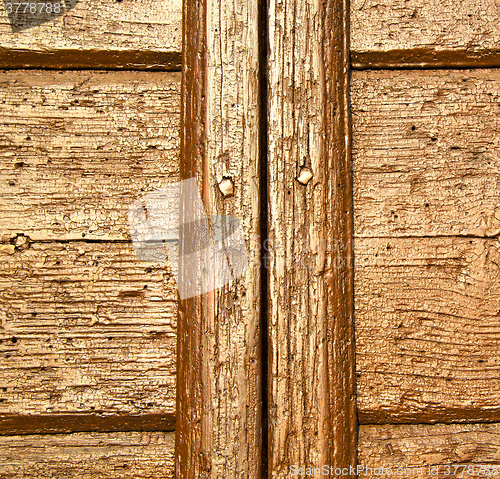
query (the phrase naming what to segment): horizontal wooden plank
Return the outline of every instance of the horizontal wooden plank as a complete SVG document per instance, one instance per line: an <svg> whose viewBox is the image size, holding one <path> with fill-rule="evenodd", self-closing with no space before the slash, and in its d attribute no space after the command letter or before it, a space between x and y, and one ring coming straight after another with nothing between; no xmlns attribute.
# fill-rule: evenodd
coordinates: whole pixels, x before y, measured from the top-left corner
<svg viewBox="0 0 500 479"><path fill-rule="evenodd" d="M0 435L43 434L56 434L78 432L111 432L134 431L175 431L175 416L171 414L144 414L140 415L128 414L99 414L83 413L81 414L29 415L9 414L0 414Z"/></svg>
<svg viewBox="0 0 500 479"><path fill-rule="evenodd" d="M144 263L137 260L129 242L26 242L0 246L0 414L44 414L94 412L141 414L150 413L171 414L175 412L176 337L177 295L173 278L163 263Z"/></svg>
<svg viewBox="0 0 500 479"><path fill-rule="evenodd" d="M442 237L428 238L357 238L355 242L356 272L355 276L356 320L357 397L360 423L487 421L500 420L500 322L500 242L496 239Z"/></svg>
<svg viewBox="0 0 500 479"><path fill-rule="evenodd" d="M106 434L90 433L79 433L67 435L47 435L0 437L0 475L3 479L52 478L96 479L105 477L146 479L174 477L174 433L158 433L131 432Z"/></svg>
<svg viewBox="0 0 500 479"><path fill-rule="evenodd" d="M64 5L70 3L61 1L62 9L65 13L59 16L41 14L33 15L19 15L11 21L3 8L0 20L0 68L96 68L157 69L180 69L181 64L182 16L182 0L171 0L160 2L149 0L128 0L122 1L96 0L91 3L72 1L77 5L66 11ZM49 21L41 22L42 16L46 16Z"/></svg>
<svg viewBox="0 0 500 479"><path fill-rule="evenodd" d="M353 121L353 169L355 220L355 234L359 237L377 237L453 235L495 236L500 234L500 136L500 70L475 71L429 71L353 72L351 86Z"/></svg>
<svg viewBox="0 0 500 479"><path fill-rule="evenodd" d="M359 431L359 466L361 467L359 477L390 477L386 470L391 470L393 477L409 477L430 478L461 477L472 478L497 477L500 473L500 424L480 424L448 425L440 424L438 425L408 425L362 426ZM379 468L379 475L375 472L370 473L369 469ZM384 474L382 468L386 469Z"/></svg>
<svg viewBox="0 0 500 479"><path fill-rule="evenodd" d="M0 237L4 242L21 233L35 240L62 239L129 239L127 209L138 196L179 179L179 139L180 73L130 72L73 72L14 71L0 73L0 182L3 192L0 201L1 216Z"/></svg>
<svg viewBox="0 0 500 479"><path fill-rule="evenodd" d="M478 51L464 50L444 50L440 51L428 48L414 48L408 49L381 51L351 52L351 68L354 70L379 70L383 69L387 70L420 69L449 69L496 68L500 67L500 50L482 50Z"/></svg>
<svg viewBox="0 0 500 479"><path fill-rule="evenodd" d="M384 60L389 64L392 56L392 63L404 61L415 64L428 62L432 64L435 60L447 61L450 66L461 57L473 59L479 62L495 57L499 66L500 62L499 46L500 34L498 27L500 20L500 2L488 0L468 0L459 2L434 0L416 3L403 0L392 0L385 2L374 0L352 0L350 14L352 60L356 66L370 66Z"/></svg>

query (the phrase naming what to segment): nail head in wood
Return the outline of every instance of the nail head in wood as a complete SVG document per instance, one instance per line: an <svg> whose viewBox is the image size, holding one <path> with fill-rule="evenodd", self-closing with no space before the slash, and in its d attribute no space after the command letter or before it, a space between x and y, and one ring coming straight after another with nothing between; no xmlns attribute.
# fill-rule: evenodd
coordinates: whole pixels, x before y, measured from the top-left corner
<svg viewBox="0 0 500 479"><path fill-rule="evenodd" d="M313 176L313 175L312 171L308 168L307 167L303 167L300 172L298 178L297 176L297 181L302 184L307 185L310 180Z"/></svg>
<svg viewBox="0 0 500 479"><path fill-rule="evenodd" d="M233 181L229 178L224 178L219 183L219 188L224 198L228 198L233 196L234 192L234 186Z"/></svg>

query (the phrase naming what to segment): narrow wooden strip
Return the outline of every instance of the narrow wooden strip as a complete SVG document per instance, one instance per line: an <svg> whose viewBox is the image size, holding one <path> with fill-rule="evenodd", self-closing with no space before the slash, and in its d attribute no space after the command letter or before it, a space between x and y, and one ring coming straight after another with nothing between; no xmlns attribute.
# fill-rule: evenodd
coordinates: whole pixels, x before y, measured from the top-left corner
<svg viewBox="0 0 500 479"><path fill-rule="evenodd" d="M30 415L6 414L0 414L0 435L56 434L82 432L115 432L138 431L175 431L175 414L145 414L141 415L125 414L108 415L93 413L82 413L80 414Z"/></svg>
<svg viewBox="0 0 500 479"><path fill-rule="evenodd" d="M500 311L500 245L498 239L447 238L357 238L355 242L356 269L356 333L357 393L360 423L472 422L500 421L500 352L498 346L500 335L499 319Z"/></svg>
<svg viewBox="0 0 500 479"><path fill-rule="evenodd" d="M172 0L160 2L152 0L120 1L96 0L91 3L80 1L60 16L44 22L38 21L41 17L32 15L28 21L27 16L20 14L12 26L2 4L3 13L0 19L0 68L67 68L78 69L82 68L139 69L179 69L181 52L181 20L182 0Z"/></svg>
<svg viewBox="0 0 500 479"><path fill-rule="evenodd" d="M359 433L359 462L360 470L359 477L392 477L386 472L390 469L393 477L417 477L421 478L442 477L462 477L473 478L496 477L500 474L500 424L475 424L453 425L436 424L438 425L408 425L362 426ZM379 472L373 472L377 467ZM387 471L382 472L382 467Z"/></svg>
<svg viewBox="0 0 500 479"><path fill-rule="evenodd" d="M492 68L496 68L500 67L500 50L482 50L478 51L462 50L441 50L418 48L409 49L368 52L363 52L351 51L351 68L355 70L382 69L437 69Z"/></svg>
<svg viewBox="0 0 500 479"><path fill-rule="evenodd" d="M258 1L236 2L229 0L189 0L184 3L182 118L181 137L181 174L183 178L196 177L207 214L233 215L240 220L248 252L248 266L244 274L229 285L202 295L181 301L178 331L178 367L176 457L176 472L179 478L261 477L261 377L260 284L259 86Z"/></svg>
<svg viewBox="0 0 500 479"><path fill-rule="evenodd" d="M145 72L101 72L9 71L0 73L0 182L2 186L0 240L7 242L19 235L27 236L33 240L101 239L112 240L129 240L128 209L135 200L149 192L179 180L180 74Z"/></svg>
<svg viewBox="0 0 500 479"><path fill-rule="evenodd" d="M291 471L291 466L314 467L326 466L348 468L356 464L356 425L354 387L352 228L349 105L348 2L338 1L270 0L269 8L268 119L269 257L269 477L283 477Z"/></svg>
<svg viewBox="0 0 500 479"><path fill-rule="evenodd" d="M353 169L355 216L355 232L358 237L455 236L496 237L500 232L499 202L500 151L500 70L446 71L353 72L351 86L353 125Z"/></svg>
<svg viewBox="0 0 500 479"><path fill-rule="evenodd" d="M174 433L156 432L121 432L108 434L90 433L80 433L64 435L43 435L0 437L0 477L8 479L37 478L93 479L108 477L115 479L142 479L173 478L175 474L174 467Z"/></svg>
<svg viewBox="0 0 500 479"><path fill-rule="evenodd" d="M500 4L492 0L463 0L459 2L447 0L429 0L419 3L402 0L388 0L382 3L377 0L351 0L351 47L354 52L369 55L373 53L377 54L394 51L415 50L446 52L465 52L472 57L482 57L498 50L500 35L498 27L500 20Z"/></svg>
<svg viewBox="0 0 500 479"><path fill-rule="evenodd" d="M42 51L0 48L0 69L36 69L73 70L87 69L92 70L128 70L179 71L181 67L181 53L176 51L170 52L163 52L136 50L122 50L118 51L108 50L91 50L87 49L73 50L62 50Z"/></svg>
<svg viewBox="0 0 500 479"><path fill-rule="evenodd" d="M139 262L130 243L88 243L84 241L34 243L21 236L12 243L0 245L0 413L29 415L90 413L97 411L112 414L175 414L177 290L174 279L163 263Z"/></svg>

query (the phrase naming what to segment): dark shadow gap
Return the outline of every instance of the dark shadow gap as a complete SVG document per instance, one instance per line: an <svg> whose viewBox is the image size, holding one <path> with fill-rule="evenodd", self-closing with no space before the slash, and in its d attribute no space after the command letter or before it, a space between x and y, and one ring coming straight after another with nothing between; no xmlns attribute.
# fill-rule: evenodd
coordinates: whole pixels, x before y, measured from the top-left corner
<svg viewBox="0 0 500 479"><path fill-rule="evenodd" d="M266 479L268 474L268 361L268 259L266 250L268 235L268 216L267 212L268 202L268 186L267 182L268 160L268 127L267 116L268 112L267 91L268 34L268 7L267 0L261 0L259 7L259 24L258 28L259 46L259 70L260 74L259 83L259 142L260 150L259 154L260 162L260 225L261 265L260 269L261 293L261 377L262 416L261 425L261 464L261 478Z"/></svg>

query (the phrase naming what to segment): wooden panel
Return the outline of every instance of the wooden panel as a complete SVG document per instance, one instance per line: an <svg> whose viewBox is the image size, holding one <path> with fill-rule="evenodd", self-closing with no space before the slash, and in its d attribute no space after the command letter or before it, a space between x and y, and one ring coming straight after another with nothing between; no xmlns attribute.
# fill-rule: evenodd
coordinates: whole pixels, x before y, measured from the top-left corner
<svg viewBox="0 0 500 479"><path fill-rule="evenodd" d="M171 416L175 411L175 339L177 294L172 276L161 263L140 263L135 257L129 239L127 211L130 204L145 193L179 179L178 155L179 137L180 74L159 73L41 72L0 72L0 108L2 120L0 127L0 181L4 190L0 203L3 213L0 231L2 260L0 274L2 376L0 413L14 415L2 419L2 430L13 426L17 430L47 430L47 418L33 419L16 415L65 413L55 430L67 430L78 418L67 414L104 412ZM82 416L77 427L94 428L111 427L104 419ZM127 429L130 422L151 428L146 418L131 416L117 421L117 427Z"/></svg>
<svg viewBox="0 0 500 479"><path fill-rule="evenodd" d="M129 239L127 208L136 198L169 182L178 181L180 86L180 73L52 72L0 72L0 182L2 186L0 236L3 242L20 233L35 239Z"/></svg>
<svg viewBox="0 0 500 479"><path fill-rule="evenodd" d="M181 0L170 0L159 2L152 0L128 0L122 1L96 0L91 3L84 1L79 2L65 14L47 22L29 28L16 22L12 28L3 6L0 21L0 68L48 67L55 68L79 68L180 69L181 49Z"/></svg>
<svg viewBox="0 0 500 479"><path fill-rule="evenodd" d="M389 477L387 471L382 473L380 468L391 469L393 477L411 477L428 478L463 477L472 478L497 477L500 472L500 428L498 424L441 425L415 425L361 426L359 436L359 465L364 467L360 472L360 477L371 475L368 468L379 468L379 473L371 472L372 476Z"/></svg>
<svg viewBox="0 0 500 479"><path fill-rule="evenodd" d="M498 401L500 396L498 340L498 313L500 309L500 290L498 282L499 187L500 157L498 153L498 71L437 71L433 72L360 72L353 75L352 91L353 109L353 163L355 219L357 365L358 375L358 403L361 422L393 422L495 420L499 418Z"/></svg>
<svg viewBox="0 0 500 479"><path fill-rule="evenodd" d="M44 478L53 478L96 479L105 477L146 479L174 477L174 433L152 433L133 432L108 434L86 433L78 433L67 435L44 435L0 437L0 477L5 479Z"/></svg>
<svg viewBox="0 0 500 479"><path fill-rule="evenodd" d="M351 0L351 44L353 68L400 66L414 67L425 66L443 67L448 65L467 66L500 66L499 42L500 36L498 25L500 18L500 2L491 0L469 0L458 2L451 0L432 0L421 2L402 0L393 0L385 2L374 0Z"/></svg>
<svg viewBox="0 0 500 479"><path fill-rule="evenodd" d="M355 231L357 236L393 237L398 236L457 235L494 236L500 234L500 138L497 133L500 129L500 72L496 70L471 71L395 72L354 72L352 80L353 142L353 172L355 211Z"/></svg>
<svg viewBox="0 0 500 479"><path fill-rule="evenodd" d="M357 395L360 423L470 421L495 420L499 418L500 382L498 371L500 367L499 329L500 301L500 245L497 239L450 238L426 238L356 239L356 323Z"/></svg>
<svg viewBox="0 0 500 479"><path fill-rule="evenodd" d="M181 145L181 172L183 178L197 177L206 213L236 216L240 220L248 252L248 266L244 274L231 283L217 290L180 302L178 337L178 365L176 459L176 473L180 479L234 477L261 478L262 446L262 369L266 367L261 356L261 306L260 189L259 48L259 1L238 2L227 0L188 0L184 3L183 74Z"/></svg>
<svg viewBox="0 0 500 479"><path fill-rule="evenodd" d="M269 291L268 295L269 347L269 477L285 477L293 465L304 467L328 466L345 468L356 464L356 425L354 391L354 358L352 260L352 210L350 156L349 94L346 3L339 1L320 2L299 0L273 1L269 3L268 134L268 165Z"/></svg>
<svg viewBox="0 0 500 479"><path fill-rule="evenodd" d="M0 391L0 413L28 414L101 411L120 413L175 413L175 362L176 294L173 278L162 263L144 263L137 260L129 243L114 242L21 243L16 246L10 244L1 246L0 279L0 340Z"/></svg>

